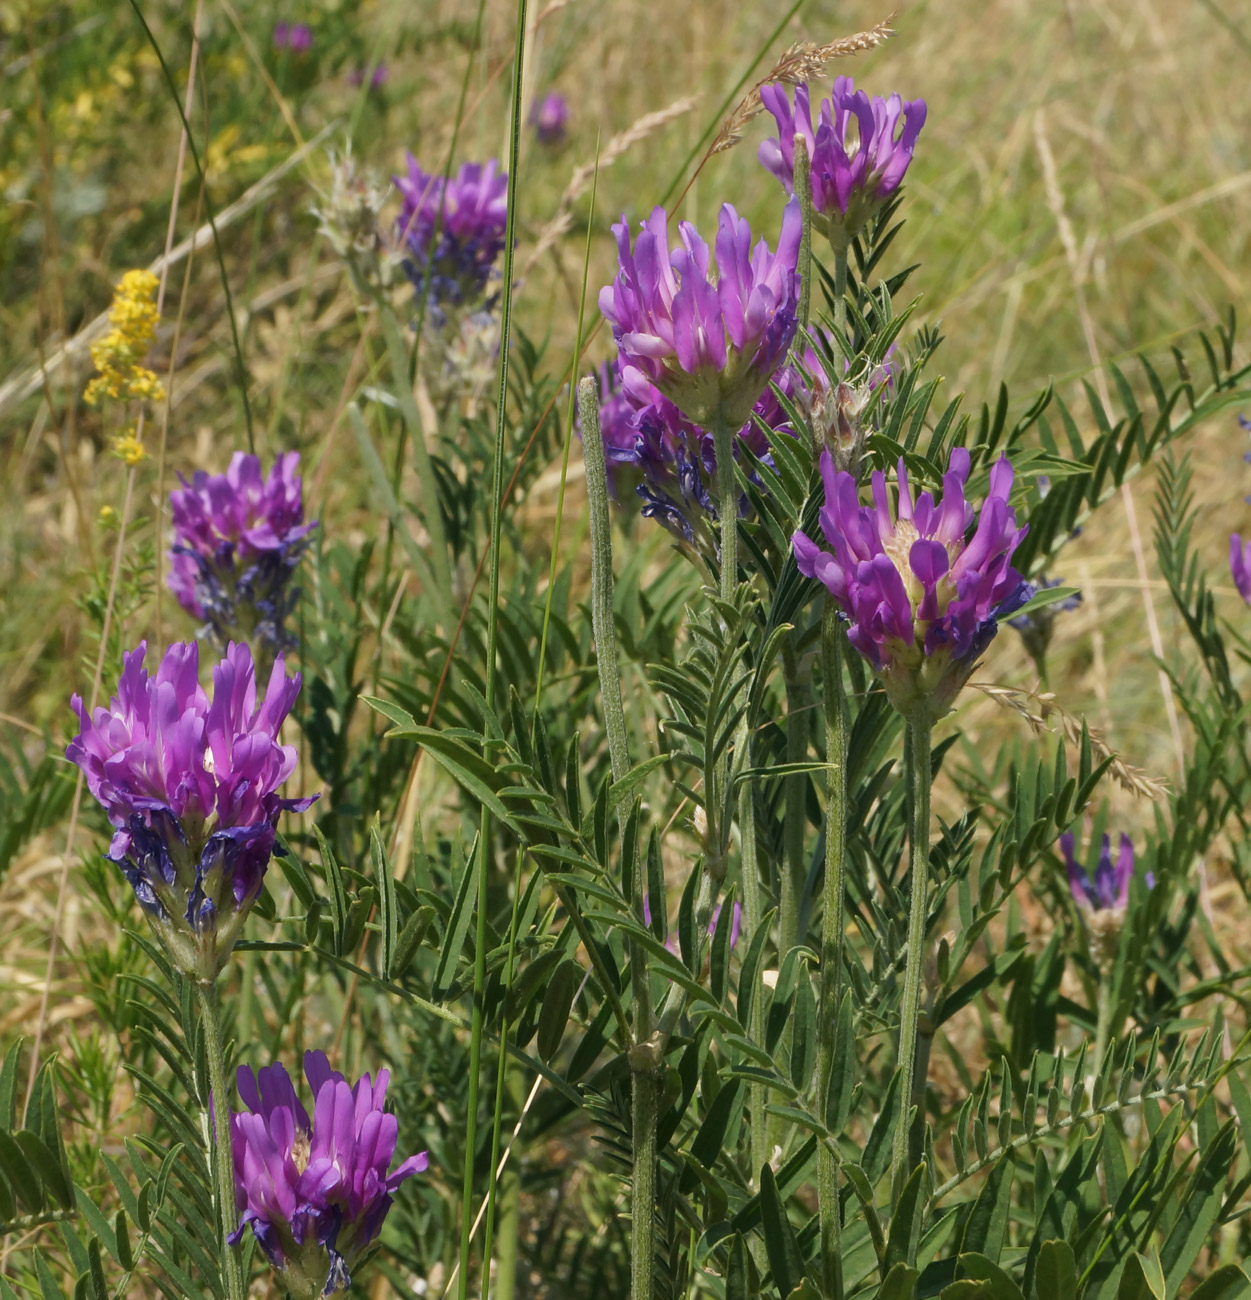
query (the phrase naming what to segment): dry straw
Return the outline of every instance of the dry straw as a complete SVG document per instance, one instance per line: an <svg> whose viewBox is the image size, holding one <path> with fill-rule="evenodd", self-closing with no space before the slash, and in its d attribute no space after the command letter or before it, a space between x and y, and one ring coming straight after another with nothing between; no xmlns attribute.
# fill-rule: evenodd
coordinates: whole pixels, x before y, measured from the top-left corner
<svg viewBox="0 0 1251 1300"><path fill-rule="evenodd" d="M994 684L972 682L970 686L980 691L997 704L1021 717L1036 735L1060 731L1071 745L1080 745L1084 730L1089 739L1092 750L1100 761L1110 760L1109 772L1122 788L1134 795L1154 800L1162 798L1167 793L1167 782L1130 766L1110 748L1099 731L1088 726L1083 718L1068 711L1058 703L1054 692L1030 692ZM1055 719L1059 726L1049 725L1049 719Z"/></svg>
<svg viewBox="0 0 1251 1300"><path fill-rule="evenodd" d="M831 61L877 47L894 35L892 14L874 27L827 43L799 42L789 47L769 72L754 85L724 122L709 151L709 157L727 150L739 142L748 123L764 110L760 94L762 87L780 82L794 86L821 76Z"/></svg>

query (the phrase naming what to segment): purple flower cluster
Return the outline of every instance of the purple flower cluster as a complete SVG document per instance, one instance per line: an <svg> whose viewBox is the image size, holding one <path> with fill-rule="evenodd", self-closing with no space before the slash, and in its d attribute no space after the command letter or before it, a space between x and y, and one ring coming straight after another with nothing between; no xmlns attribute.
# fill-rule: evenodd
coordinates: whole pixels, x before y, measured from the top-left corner
<svg viewBox="0 0 1251 1300"><path fill-rule="evenodd" d="M535 102L532 106L529 120L540 143L547 146L556 146L563 142L566 137L570 110L567 98L558 92L551 92Z"/></svg>
<svg viewBox="0 0 1251 1300"><path fill-rule="evenodd" d="M431 306L474 306L483 296L506 238L508 181L493 158L485 164L465 163L455 177L447 179L424 171L411 152L408 157L408 175L393 178L404 202L397 229L410 255L404 266L419 293L427 294Z"/></svg>
<svg viewBox="0 0 1251 1300"><path fill-rule="evenodd" d="M280 22L275 25L273 32L273 46L279 49L289 49L297 53L307 52L312 47L313 39L310 27L304 23L289 24L285 22Z"/></svg>
<svg viewBox="0 0 1251 1300"><path fill-rule="evenodd" d="M910 163L928 109L923 99L904 103L898 94L870 99L864 91L856 91L851 77L836 77L831 98L821 102L817 127L812 126L808 86L796 87L793 110L785 85L764 86L760 98L777 123L778 139L765 141L758 150L761 163L781 182L789 194L794 192L794 139L797 134L805 140L810 161L810 181L814 226L842 250L900 185Z"/></svg>
<svg viewBox="0 0 1251 1300"><path fill-rule="evenodd" d="M666 212L658 206L644 223L632 249L626 219L613 227L618 243L618 272L612 284L601 290L598 305L610 323L619 349L622 379L627 390L646 379L690 420L704 427L720 419L733 429L742 426L790 347L796 329L799 288L797 265L802 222L797 201L786 206L776 253L772 253L763 239L752 250L750 229L729 204L722 206L716 242L717 278L710 277L710 251L690 222L679 222L680 245L669 251Z"/></svg>
<svg viewBox="0 0 1251 1300"><path fill-rule="evenodd" d="M211 980L224 963L260 890L275 844L275 826L282 810L305 810L314 799L284 799L277 794L298 764L295 747L279 743L278 733L299 692L301 675L286 678L281 660L275 663L263 698L258 705L253 661L247 645L232 643L213 671L212 699L199 685L197 644L171 645L154 677L145 670L146 642L125 656L118 692L109 705L90 714L78 694L70 701L80 720L80 730L65 755L82 769L90 792L103 806L115 831L107 857L120 866L179 970Z"/></svg>
<svg viewBox="0 0 1251 1300"><path fill-rule="evenodd" d="M1251 603L1251 540L1244 545L1239 534L1233 534L1230 539L1230 566L1233 579L1238 592L1246 602Z"/></svg>
<svg viewBox="0 0 1251 1300"><path fill-rule="evenodd" d="M225 475L211 475L201 470L170 494L174 541L170 554L169 586L183 608L202 622L222 646L231 640L252 640L272 654L292 644L283 626L300 593L289 583L317 523L304 523L301 479L297 473L299 454L292 451L278 457L267 478L263 478L258 457L236 452Z"/></svg>
<svg viewBox="0 0 1251 1300"><path fill-rule="evenodd" d="M324 1052L306 1052L303 1067L314 1102L311 1122L283 1065L277 1062L254 1075L250 1067L238 1069L237 1090L248 1111L232 1113L230 1124L235 1178L235 1201L242 1218L229 1241L237 1245L248 1225L294 1300L307 1300L349 1289L352 1270L365 1247L378 1235L397 1189L407 1178L428 1168L427 1153L411 1156L389 1173L398 1135L397 1117L384 1111L389 1072L380 1070L375 1083L367 1073L353 1088L330 1066Z"/></svg>
<svg viewBox="0 0 1251 1300"><path fill-rule="evenodd" d="M716 548L715 525L719 515L713 487L716 481L716 457L712 433L685 417L640 371L627 367L623 373L619 361L602 364L599 370L601 424L610 488L615 501L632 491L642 500L642 516L657 520L679 540L710 554ZM764 390L735 439L736 455L745 446L756 456L767 461L772 437L793 434L785 411L770 388ZM790 367L783 367L774 378L781 390L796 399L803 381ZM739 502L740 516L746 513L749 502L744 495Z"/></svg>
<svg viewBox="0 0 1251 1300"><path fill-rule="evenodd" d="M971 461L965 448L953 448L940 505L927 490L913 501L903 460L898 466L898 504L893 518L884 475L878 470L872 477L873 507L861 506L853 475L837 470L828 450L820 459L826 502L818 517L831 554L799 530L792 541L800 572L823 583L850 624L849 641L877 671L894 706L909 719L933 721L947 710L997 630L997 620L1021 608L1029 587L1009 562L1027 528L1018 529L1009 499L1014 473L1005 457L991 469L989 494L978 519L963 495Z"/></svg>

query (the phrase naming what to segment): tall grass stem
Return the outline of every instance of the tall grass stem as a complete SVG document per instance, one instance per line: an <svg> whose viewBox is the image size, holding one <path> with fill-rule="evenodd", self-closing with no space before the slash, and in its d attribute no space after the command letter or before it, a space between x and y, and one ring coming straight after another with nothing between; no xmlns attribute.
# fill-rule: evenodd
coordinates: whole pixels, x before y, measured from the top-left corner
<svg viewBox="0 0 1251 1300"><path fill-rule="evenodd" d="M511 133L509 148L507 212L501 304L498 383L490 513L488 620L485 665L485 698L488 709L493 709L496 693L496 665L499 629L499 602L505 448L513 297L513 271L517 224L518 183L517 164L520 150L522 67L527 0L518 0L514 52ZM473 1178L475 1162L486 978L487 917L492 835L490 810L482 805L478 866L478 901L476 921L469 1073L461 1211L458 1296L467 1300L472 1222ZM490 1279L489 1244L484 1253L480 1300L488 1300ZM493 1176L487 1190L489 1216L496 1183Z"/></svg>

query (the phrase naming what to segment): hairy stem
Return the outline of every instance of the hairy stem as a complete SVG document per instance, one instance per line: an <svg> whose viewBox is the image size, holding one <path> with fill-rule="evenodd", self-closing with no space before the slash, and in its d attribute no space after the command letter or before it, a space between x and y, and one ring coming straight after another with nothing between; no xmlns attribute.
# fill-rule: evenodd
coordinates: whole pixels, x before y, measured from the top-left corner
<svg viewBox="0 0 1251 1300"><path fill-rule="evenodd" d="M613 780L623 780L630 768L626 723L622 703L613 616L613 571L606 463L600 423L597 388L593 379L583 378L578 387L592 546L592 623ZM629 943L634 1001L633 1039L639 1050L631 1050L633 1199L631 1229L632 1300L651 1300L653 1293L657 1134L656 1057L662 1049L652 1043L653 1013L647 952L639 943ZM644 872L634 870L632 906L636 921L643 924Z"/></svg>
<svg viewBox="0 0 1251 1300"><path fill-rule="evenodd" d="M907 770L911 796L912 823L910 865L910 895L907 952L902 1001L898 1060L900 1069L899 1114L893 1138L891 1190L892 1206L896 1204L911 1171L908 1167L910 1118L913 1098L927 900L931 770L931 727L929 721L908 721L909 750Z"/></svg>
<svg viewBox="0 0 1251 1300"><path fill-rule="evenodd" d="M246 1290L239 1259L226 1240L234 1226L234 1174L232 1161L224 1043L216 987L212 982L197 982L193 985L205 1038L212 1113L208 1134L208 1156L213 1175L215 1205L217 1209L221 1266L228 1300L245 1300Z"/></svg>
<svg viewBox="0 0 1251 1300"><path fill-rule="evenodd" d="M717 503L720 519L720 597L726 601L731 600L737 587L738 497L733 453L735 430L731 429L722 408L718 407L711 420L717 475Z"/></svg>
<svg viewBox="0 0 1251 1300"><path fill-rule="evenodd" d="M827 1124L831 1121L827 1111L831 1081L835 1067L836 1027L842 984L846 827L846 763L848 716L842 669L842 632L833 603L827 600L822 622L821 636L828 778L825 823L825 871L821 942L817 1056L818 1112ZM842 1296L841 1241L837 1155L833 1143L821 1142L817 1150L818 1198L823 1296L835 1300Z"/></svg>
<svg viewBox="0 0 1251 1300"><path fill-rule="evenodd" d="M807 874L807 858L805 850L806 810L808 778L805 772L788 775L784 782L785 804L783 832L784 854L780 877L779 904L779 956L783 958L798 941L798 916L799 902ZM809 728L808 711L811 701L809 674L800 670L796 649L799 633L791 633L783 644L783 660L787 710L787 745L786 760L789 766L802 763L808 758Z"/></svg>
<svg viewBox="0 0 1251 1300"><path fill-rule="evenodd" d="M813 207L810 180L810 162L806 140L802 135L796 134L793 143L794 173L794 193L799 198L802 221L802 230L798 264L800 276L800 294L795 351L801 358L807 344L811 293L811 240Z"/></svg>

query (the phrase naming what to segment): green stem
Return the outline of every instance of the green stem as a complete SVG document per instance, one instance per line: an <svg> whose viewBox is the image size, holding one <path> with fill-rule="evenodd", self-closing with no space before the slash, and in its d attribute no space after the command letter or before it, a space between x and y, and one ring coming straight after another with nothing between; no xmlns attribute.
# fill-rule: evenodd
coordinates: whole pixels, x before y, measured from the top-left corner
<svg viewBox="0 0 1251 1300"><path fill-rule="evenodd" d="M899 1114L893 1137L891 1190L892 1206L896 1203L911 1172L908 1168L910 1116L913 1104L914 1080L928 889L928 870L931 769L931 727L927 720L916 722L909 720L908 725L909 749L908 776L911 793L912 824L910 866L910 896L907 953L902 1001L899 1047Z"/></svg>
<svg viewBox="0 0 1251 1300"><path fill-rule="evenodd" d="M807 874L807 859L805 851L806 812L808 775L801 772L785 777L784 850L779 893L780 926L779 931L779 958L784 957L798 942L798 916L799 902ZM799 636L797 632L791 634L783 646L783 662L786 694L787 742L786 762L790 765L802 764L808 757L809 731L808 710L811 702L810 683L806 672L801 675L796 649Z"/></svg>
<svg viewBox="0 0 1251 1300"><path fill-rule="evenodd" d="M835 246L834 271L834 321L836 341L839 348L843 350L845 358L850 365L852 358L851 349L845 346L844 336L846 329L846 294L848 275L848 260L846 248L840 251Z"/></svg>
<svg viewBox="0 0 1251 1300"><path fill-rule="evenodd" d="M606 462L600 423L597 386L593 379L585 377L578 384L578 400L586 475L591 538L592 597L591 602L592 625L613 780L621 781L630 769L626 724L621 695L613 613L614 586Z"/></svg>
<svg viewBox="0 0 1251 1300"><path fill-rule="evenodd" d="M507 209L500 315L499 365L490 505L488 612L485 664L485 698L488 711L493 710L496 692L505 447L508 399L518 191L517 180L521 122L521 104L527 0L518 0L514 50L511 128L509 151ZM458 1300L468 1300L473 1191L485 999L488 891L492 835L490 810L484 803L481 811L469 1071L461 1208ZM489 1259L484 1259L480 1283L482 1300L488 1300L490 1281ZM495 1181L493 1168L489 1171L488 1200L494 1196ZM439 554L446 564L447 552L444 546Z"/></svg>
<svg viewBox="0 0 1251 1300"><path fill-rule="evenodd" d="M738 497L733 452L735 431L731 429L722 409L718 407L711 420L717 473L717 500L720 517L721 554L720 559L720 596L725 601L731 601L737 587Z"/></svg>
<svg viewBox="0 0 1251 1300"><path fill-rule="evenodd" d="M225 1053L216 988L213 983L196 981L194 988L205 1039L213 1119L208 1132L208 1158L213 1172L214 1196L218 1219L220 1257L228 1300L245 1300L246 1290L239 1259L226 1240L234 1225L234 1174L231 1154L229 1096L225 1064Z"/></svg>
<svg viewBox="0 0 1251 1300"><path fill-rule="evenodd" d="M657 1123L658 1115L657 1085L654 1070L632 1060L633 1189L631 1235L631 1300L651 1300L654 1290Z"/></svg>
<svg viewBox="0 0 1251 1300"><path fill-rule="evenodd" d="M798 264L800 275L800 296L795 351L801 358L808 341L811 289L811 240L813 209L810 181L810 162L806 140L802 135L796 134L793 141L794 175L794 193L799 198L802 221L801 241Z"/></svg>
<svg viewBox="0 0 1251 1300"><path fill-rule="evenodd" d="M818 1112L825 1123L830 1123L827 1106L835 1064L836 1031L842 984L846 842L846 770L848 715L842 664L842 632L833 603L827 600L822 622L821 636L828 778L825 823L825 871L821 942L817 1056ZM833 1142L820 1142L817 1149L818 1198L823 1290L825 1300L837 1300L842 1296L841 1241L837 1154Z"/></svg>
<svg viewBox="0 0 1251 1300"><path fill-rule="evenodd" d="M741 836L741 863L743 906L743 930L749 944L761 921L762 907L760 894L753 793L750 780L744 780L740 787L739 815ZM769 1127L766 1115L767 1089L762 1082L753 1081L749 1087L749 1103L752 1120L750 1135L753 1179L758 1179L763 1165L767 1163L770 1149ZM752 1042L763 1048L766 1036L765 1017L765 1001L757 989L752 997L747 1031ZM750 756L749 733L746 724L740 728L740 741L743 765L748 765Z"/></svg>
<svg viewBox="0 0 1251 1300"><path fill-rule="evenodd" d="M1097 996L1097 1023L1093 1066L1096 1077L1100 1072L1110 1036L1110 1032L1113 1000L1107 976L1100 972Z"/></svg>
<svg viewBox="0 0 1251 1300"><path fill-rule="evenodd" d="M409 353L404 341L399 322L390 304L380 305L380 318L397 397L404 425L415 452L424 523L430 539L434 571L439 590L435 594L438 616L448 634L454 626L451 567L432 459L426 443L423 424L414 396ZM397 450L396 477L402 468L402 459Z"/></svg>

